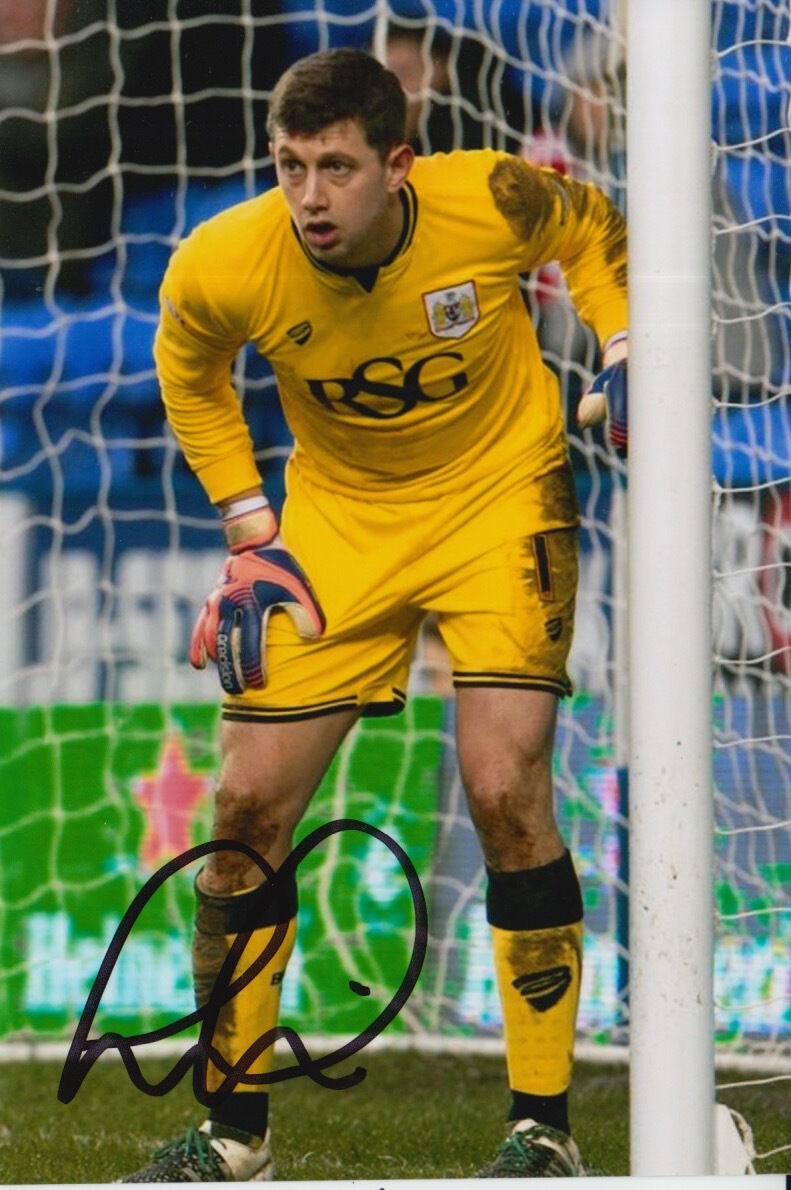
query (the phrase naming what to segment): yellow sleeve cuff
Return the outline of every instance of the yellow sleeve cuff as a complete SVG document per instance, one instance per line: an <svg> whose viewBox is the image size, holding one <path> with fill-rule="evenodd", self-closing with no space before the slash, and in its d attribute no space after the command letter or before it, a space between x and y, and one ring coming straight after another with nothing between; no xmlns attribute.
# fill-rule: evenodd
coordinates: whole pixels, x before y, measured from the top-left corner
<svg viewBox="0 0 791 1190"><path fill-rule="evenodd" d="M625 299L619 298L618 300L610 302L596 310L595 316L590 319L599 341L602 346L615 334L626 329L628 325L628 306Z"/></svg>
<svg viewBox="0 0 791 1190"><path fill-rule="evenodd" d="M242 492L262 485L262 480L252 453L245 451L240 451L209 463L196 469L196 474L212 502L216 504L229 499Z"/></svg>

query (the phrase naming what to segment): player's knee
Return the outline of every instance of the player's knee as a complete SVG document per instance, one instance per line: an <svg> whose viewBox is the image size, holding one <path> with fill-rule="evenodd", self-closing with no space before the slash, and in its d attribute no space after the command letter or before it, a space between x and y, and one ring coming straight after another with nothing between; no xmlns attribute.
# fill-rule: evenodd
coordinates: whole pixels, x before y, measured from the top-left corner
<svg viewBox="0 0 791 1190"><path fill-rule="evenodd" d="M277 868L287 854L298 815L290 808L288 799L276 798L260 787L234 783L221 779L216 791L213 835L215 839L227 839L242 844L251 849L267 863L259 863L241 850L229 847L210 854L201 877L201 885L205 890L225 895L258 885L266 879L267 864Z"/></svg>
<svg viewBox="0 0 791 1190"><path fill-rule="evenodd" d="M492 768L474 768L463 778L473 819L479 831L488 834L500 833L504 830L517 830L521 833L527 830L539 807L536 803L541 800L541 794L530 781L525 779L524 772L499 766Z"/></svg>
<svg viewBox="0 0 791 1190"><path fill-rule="evenodd" d="M544 747L515 749L484 749L462 752L460 758L461 777L471 804L483 813L497 814L504 806L515 802L521 805L529 805L544 797L551 786L551 760Z"/></svg>
<svg viewBox="0 0 791 1190"><path fill-rule="evenodd" d="M519 785L516 774L510 766L504 766L502 762L486 763L476 759L461 763L461 777L471 807L477 819L484 819L496 813L499 806L505 801L511 798Z"/></svg>
<svg viewBox="0 0 791 1190"><path fill-rule="evenodd" d="M282 808L267 798L254 796L244 791L220 786L216 794L214 827L215 837L232 839L244 843L265 853L281 829L285 818Z"/></svg>

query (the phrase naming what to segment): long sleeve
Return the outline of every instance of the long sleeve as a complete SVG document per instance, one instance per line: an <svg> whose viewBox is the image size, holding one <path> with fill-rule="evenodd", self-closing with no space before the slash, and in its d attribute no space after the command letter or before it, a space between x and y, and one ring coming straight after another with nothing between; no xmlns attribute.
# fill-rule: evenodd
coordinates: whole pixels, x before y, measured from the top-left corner
<svg viewBox="0 0 791 1190"><path fill-rule="evenodd" d="M153 351L167 417L188 462L215 504L261 483L254 456L252 443L237 395L231 384L231 366L246 336L224 322L210 302L201 280L207 266L200 253L200 232L183 243L170 261L160 292L160 320Z"/></svg>
<svg viewBox="0 0 791 1190"><path fill-rule="evenodd" d="M501 156L490 175L489 185L497 207L521 245L521 267L527 271L557 259L563 269L572 299L581 317L592 326L602 344L612 335L627 326L626 247L626 225L620 213L604 194L595 187L561 175L550 169L538 168L518 158Z"/></svg>

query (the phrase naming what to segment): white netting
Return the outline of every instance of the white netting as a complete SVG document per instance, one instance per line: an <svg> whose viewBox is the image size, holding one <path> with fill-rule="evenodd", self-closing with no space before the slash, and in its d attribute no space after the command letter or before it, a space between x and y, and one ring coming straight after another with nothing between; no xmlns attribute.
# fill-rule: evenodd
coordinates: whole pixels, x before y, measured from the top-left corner
<svg viewBox="0 0 791 1190"><path fill-rule="evenodd" d="M787 5L764 2L714 5L714 73L712 94L714 253L714 532L715 820L716 890L715 981L716 1017L722 1047L774 1058L791 1054L791 866L791 492L791 423L788 412L791 311L791 134L791 30Z"/></svg>
<svg viewBox="0 0 791 1190"><path fill-rule="evenodd" d="M5 1033L58 1033L72 1020L75 996L64 1002L46 962L98 956L107 929L83 910L80 891L89 888L122 905L158 856L144 811L162 771L205 782L183 842L205 831L214 719L197 705L215 696L211 678L192 672L185 660L190 621L222 554L216 519L163 428L151 358L157 287L170 252L182 235L211 212L274 182L264 128L267 96L280 71L297 56L332 44L376 45L415 94L410 117L422 151L493 143L596 182L625 206L623 6L615 0L527 0L301 4L293 0L15 2L0 1L0 363L4 386L0 411L0 521L7 550L2 575L2 701L8 708L1 753L12 789L0 826L4 876ZM723 1051L791 1061L789 686L791 499L789 492L789 31L784 3L714 3L715 399L715 535L717 870L717 1026ZM591 1044L626 1040L625 830L614 748L613 496L620 479L600 437L572 435L572 454L583 512L581 592L572 667L577 694L562 710L556 764L559 812L583 878L588 928L580 1033ZM405 1017L416 1030L456 1037L499 1032L499 1011L488 965L481 866L452 759L452 704L438 702L427 720L409 718L407 730L366 724L331 774L321 807L361 806L413 848L429 847L421 869L432 905L432 945L423 982ZM570 310L559 274L552 267L524 281L547 360L559 373L568 414L596 365L596 343ZM288 439L267 365L246 352L235 370L271 497L279 504ZM170 954L174 1005L184 1000L184 947L190 898L179 893L163 911L151 944ZM412 692L449 693L442 649L429 631L413 673ZM337 907L327 869L311 875L321 927L337 945L350 919ZM379 791L368 768L347 785L371 738L395 749L392 771ZM102 838L100 869L73 856L89 825ZM305 1002L292 972L291 1005L315 1030L318 993ZM403 776L416 765L425 798L419 814ZM352 848L351 871L376 873L376 856ZM310 955L302 944L293 967L311 988ZM136 1003L133 976L116 1003ZM388 890L380 884L368 905L387 905ZM93 775L81 783L69 764ZM423 822L413 837L403 823Z"/></svg>

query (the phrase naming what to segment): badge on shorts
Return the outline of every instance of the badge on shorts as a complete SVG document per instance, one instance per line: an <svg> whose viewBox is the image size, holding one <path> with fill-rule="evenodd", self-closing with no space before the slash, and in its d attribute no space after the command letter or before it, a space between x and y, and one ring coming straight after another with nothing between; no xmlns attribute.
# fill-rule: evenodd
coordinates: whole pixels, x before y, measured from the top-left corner
<svg viewBox="0 0 791 1190"><path fill-rule="evenodd" d="M438 338L460 338L475 326L480 316L477 295L474 281L467 281L458 285L424 294L423 300L431 332Z"/></svg>

